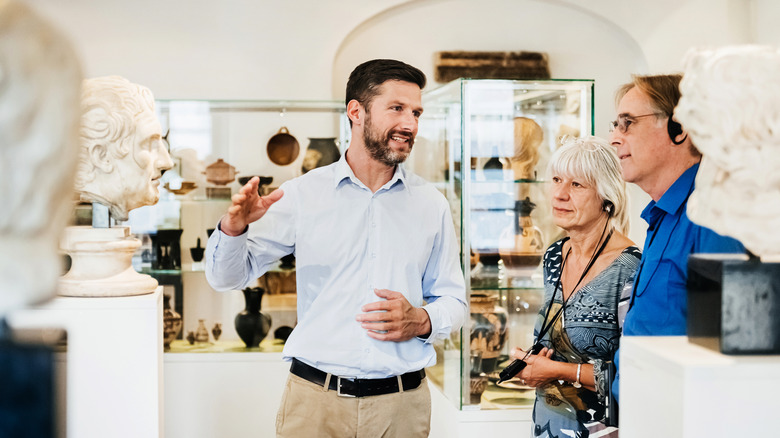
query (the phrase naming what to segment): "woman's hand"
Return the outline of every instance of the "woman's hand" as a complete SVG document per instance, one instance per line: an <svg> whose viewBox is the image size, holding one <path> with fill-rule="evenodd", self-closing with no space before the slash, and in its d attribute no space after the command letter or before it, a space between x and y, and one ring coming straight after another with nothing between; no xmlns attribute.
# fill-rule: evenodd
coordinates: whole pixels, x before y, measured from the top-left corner
<svg viewBox="0 0 780 438"><path fill-rule="evenodd" d="M534 387L540 386L558 379L556 373L557 363L551 359L554 350L545 347L540 351L538 355L529 355L525 360L527 365L516 377L520 378L523 385ZM517 348L512 350L512 356L518 359L522 359L527 353L521 349Z"/></svg>

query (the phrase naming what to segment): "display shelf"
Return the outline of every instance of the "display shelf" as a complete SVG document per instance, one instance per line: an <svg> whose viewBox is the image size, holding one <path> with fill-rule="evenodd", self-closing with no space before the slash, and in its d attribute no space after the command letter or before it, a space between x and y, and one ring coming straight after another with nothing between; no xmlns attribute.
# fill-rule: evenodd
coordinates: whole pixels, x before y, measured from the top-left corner
<svg viewBox="0 0 780 438"><path fill-rule="evenodd" d="M221 322L224 332L221 339L239 341L231 320L245 307L241 291L215 292L205 280L204 262L194 262L190 250L201 240L201 247L205 248L208 237L230 205L230 198L209 198L207 188L220 187L234 195L241 189L238 178L246 176L270 176L273 181L262 189L269 190L303 173L303 162L311 138L332 138L342 153L349 141L350 130L344 101L278 100L157 100L157 114L169 145L174 168L165 172L161 180L160 201L155 205L132 210L128 224L143 244L134 263L135 268L155 277L171 297L171 307L184 318L181 340L203 319L209 328ZM152 258L158 254L154 238L162 230L180 230L178 258L172 265L178 269L150 269L154 264ZM269 313L274 320L270 336L281 325L295 326L296 310L286 295L284 300L274 298L269 301L266 295L263 300L263 311ZM297 141L297 156L291 148L289 164L280 164L271 160L268 146L271 139L285 128ZM280 292L295 292L295 271L282 269L278 264L270 269L272 280L264 279L253 285ZM205 170L219 159L235 167L236 179L220 186L208 180ZM175 193L164 188L166 184L173 189L184 182L193 183L195 187L186 193Z"/></svg>
<svg viewBox="0 0 780 438"><path fill-rule="evenodd" d="M502 179L496 178L484 179L480 179L472 178L471 183L475 186L487 185L510 184L546 184L550 181L539 179L516 179L509 177ZM462 183L462 180L456 172L455 180Z"/></svg>
<svg viewBox="0 0 780 438"><path fill-rule="evenodd" d="M407 163L414 172L434 183L447 197L453 213L471 309L471 319L458 335L436 345L439 364L431 369L432 379L459 410L525 408L532 404L528 389L497 388L491 380L481 386L478 377L482 374L488 377L497 372L513 347L528 348L533 340L533 326L542 302L544 291L540 264L544 249L561 236L561 231L553 224L549 203L547 165L562 136L592 135L593 131L593 80L550 80L526 81L460 79L423 94L424 113L420 120L417 143L424 146L416 148Z"/></svg>
<svg viewBox="0 0 780 438"><path fill-rule="evenodd" d="M191 344L187 341L177 340L171 342L171 348L164 353L166 354L201 353L281 353L283 349L284 343L275 339L269 339L270 334L261 342L259 347L248 348L243 342L234 340L230 341L213 341L205 343L197 343Z"/></svg>
<svg viewBox="0 0 780 438"><path fill-rule="evenodd" d="M156 102L164 108L168 108L186 103L191 103L208 106L211 111L216 112L268 112L284 114L288 112L303 112L332 113L339 114L344 112L345 108L344 102L338 101L296 100L201 100L197 99L187 100L169 100L161 99Z"/></svg>
<svg viewBox="0 0 780 438"><path fill-rule="evenodd" d="M498 286L494 287L484 286L480 287L472 286L469 290L476 291L490 291L513 292L532 291L534 292L543 291L543 288L539 287L518 287L503 285L505 286Z"/></svg>
<svg viewBox="0 0 780 438"><path fill-rule="evenodd" d="M182 269L157 269L145 268L140 270L140 272L154 276L155 275L181 275L184 270Z"/></svg>

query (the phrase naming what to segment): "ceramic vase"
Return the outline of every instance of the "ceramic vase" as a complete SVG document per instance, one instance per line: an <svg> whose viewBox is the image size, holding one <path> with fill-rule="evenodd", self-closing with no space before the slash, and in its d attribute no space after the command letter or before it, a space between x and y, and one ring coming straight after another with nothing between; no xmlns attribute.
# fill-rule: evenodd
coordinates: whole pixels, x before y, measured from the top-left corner
<svg viewBox="0 0 780 438"><path fill-rule="evenodd" d="M498 153L497 149L496 149L493 156L488 160L485 163L483 167L483 173L486 180L503 180L503 164L498 156L496 156Z"/></svg>
<svg viewBox="0 0 780 438"><path fill-rule="evenodd" d="M473 404L479 404L481 401L481 397L487 386L488 380L487 375L483 372L481 372L482 366L482 351L476 350L471 350L470 355L470 386L469 390L470 394L470 402Z"/></svg>
<svg viewBox="0 0 780 438"><path fill-rule="evenodd" d="M155 234L151 235L152 243L155 253L155 257L152 262L152 268L162 270L174 270L181 269L181 260L180 239L183 229L159 229Z"/></svg>
<svg viewBox="0 0 780 438"><path fill-rule="evenodd" d="M201 239L197 237L197 246L195 247L190 248L190 251L193 262L199 262L203 260L204 253L205 249L201 245Z"/></svg>
<svg viewBox="0 0 780 438"><path fill-rule="evenodd" d="M302 172L305 173L315 168L325 166L340 160L341 155L335 138L309 138L310 142L307 148L302 164Z"/></svg>
<svg viewBox="0 0 780 438"><path fill-rule="evenodd" d="M295 268L295 258L294 254L290 254L283 256L280 260L281 262L279 268L282 269L287 270Z"/></svg>
<svg viewBox="0 0 780 438"><path fill-rule="evenodd" d="M470 385L469 389L470 397L470 402L473 404L477 404L481 403L482 394L483 394L487 387L488 381L488 376L484 373L479 373L478 375L470 377Z"/></svg>
<svg viewBox="0 0 780 438"><path fill-rule="evenodd" d="M480 293L472 293L470 300L470 313L471 324L470 335L470 348L472 352L481 352L481 370L471 370L472 374L483 372L488 374L496 370L498 358L505 344L507 333L507 310L497 305L498 297Z"/></svg>
<svg viewBox="0 0 780 438"><path fill-rule="evenodd" d="M222 323L215 323L215 324L211 331L215 341L219 341L218 340L222 333L221 324Z"/></svg>
<svg viewBox="0 0 780 438"><path fill-rule="evenodd" d="M215 162L206 167L206 170L203 172L206 176L207 181L211 182L217 185L225 185L235 180L237 172L234 166L230 165L220 158Z"/></svg>
<svg viewBox="0 0 780 438"><path fill-rule="evenodd" d="M203 319L200 319L195 334L195 342L202 343L207 343L209 340L209 334Z"/></svg>
<svg viewBox="0 0 780 438"><path fill-rule="evenodd" d="M535 226L531 217L531 213L536 205L528 197L515 203L515 221L513 226L503 232L499 240L499 251L501 259L510 276L525 276L530 277L539 265L544 253L544 239L541 230Z"/></svg>
<svg viewBox="0 0 780 438"><path fill-rule="evenodd" d="M269 332L272 320L270 316L265 314L260 311L262 297L265 289L258 287L252 288L245 288L243 292L245 300L245 309L238 314L234 319L236 331L241 339L248 348L256 348Z"/></svg>
<svg viewBox="0 0 780 438"><path fill-rule="evenodd" d="M171 308L169 295L164 295L164 307L163 311L164 331L164 347L167 351L170 347L171 342L177 338L182 329L182 317L175 311Z"/></svg>

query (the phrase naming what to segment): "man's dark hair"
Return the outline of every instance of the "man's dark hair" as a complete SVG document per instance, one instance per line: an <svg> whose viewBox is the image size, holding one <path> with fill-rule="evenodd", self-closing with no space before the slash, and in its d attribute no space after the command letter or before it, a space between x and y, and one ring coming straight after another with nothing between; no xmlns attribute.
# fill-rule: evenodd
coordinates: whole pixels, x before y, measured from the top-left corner
<svg viewBox="0 0 780 438"><path fill-rule="evenodd" d="M346 90L346 105L352 100L357 101L367 108L372 100L379 92L379 87L388 80L397 80L417 84L422 90L426 84L426 76L421 70L400 61L388 59L375 59L361 64L354 69L350 75Z"/></svg>

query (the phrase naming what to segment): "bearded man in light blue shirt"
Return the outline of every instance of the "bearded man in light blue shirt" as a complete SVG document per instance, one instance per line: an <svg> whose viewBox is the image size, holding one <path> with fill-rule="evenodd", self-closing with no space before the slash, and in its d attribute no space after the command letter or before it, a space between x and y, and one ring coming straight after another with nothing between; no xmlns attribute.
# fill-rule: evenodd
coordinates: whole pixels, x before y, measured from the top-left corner
<svg viewBox="0 0 780 438"><path fill-rule="evenodd" d="M350 73L345 100L352 133L350 146L339 161L289 181L267 196L257 196L258 178L254 178L232 197L232 205L207 243L206 277L216 290L234 290L248 286L283 256L294 253L296 257L298 322L284 347L284 358L293 362L277 418L277 437L324 436L373 436L406 437L427 436L430 428L430 396L423 368L437 362L432 342L460 328L468 315L463 274L459 262L459 249L447 200L433 186L400 166L411 153L422 111L421 91L427 81L421 70L396 60L374 60L363 63Z"/></svg>

